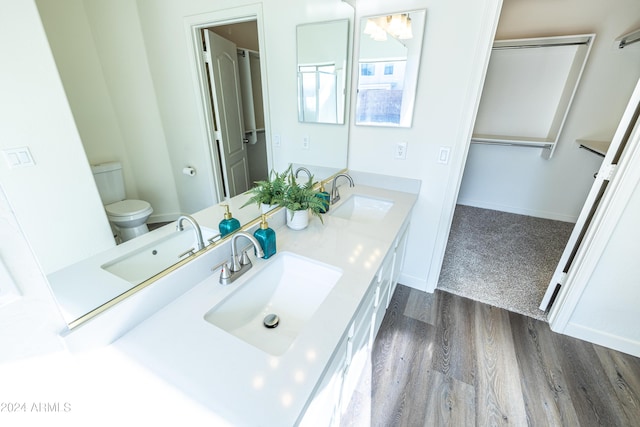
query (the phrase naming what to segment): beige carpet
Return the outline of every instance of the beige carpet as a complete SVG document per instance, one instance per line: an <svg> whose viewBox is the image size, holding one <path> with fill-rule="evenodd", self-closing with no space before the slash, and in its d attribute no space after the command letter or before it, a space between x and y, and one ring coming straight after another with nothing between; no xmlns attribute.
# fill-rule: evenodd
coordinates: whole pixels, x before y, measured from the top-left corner
<svg viewBox="0 0 640 427"><path fill-rule="evenodd" d="M438 286L441 290L542 320L546 320L546 314L537 308L543 297L550 279L575 224L466 206L458 205L455 212Z"/></svg>

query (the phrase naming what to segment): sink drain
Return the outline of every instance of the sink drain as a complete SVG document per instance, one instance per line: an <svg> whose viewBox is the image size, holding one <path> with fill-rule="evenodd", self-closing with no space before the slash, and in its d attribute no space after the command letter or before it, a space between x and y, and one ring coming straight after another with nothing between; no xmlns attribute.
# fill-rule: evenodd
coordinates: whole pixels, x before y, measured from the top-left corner
<svg viewBox="0 0 640 427"><path fill-rule="evenodd" d="M274 328L278 326L280 320L278 315L274 314L269 314L264 318L263 323L266 328Z"/></svg>

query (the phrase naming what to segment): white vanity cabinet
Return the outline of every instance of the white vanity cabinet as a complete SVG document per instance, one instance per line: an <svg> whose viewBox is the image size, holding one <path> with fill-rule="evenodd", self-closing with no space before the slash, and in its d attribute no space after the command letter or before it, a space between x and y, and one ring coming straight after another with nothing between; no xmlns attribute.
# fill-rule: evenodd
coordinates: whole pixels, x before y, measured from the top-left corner
<svg viewBox="0 0 640 427"><path fill-rule="evenodd" d="M308 427L338 425L339 417L339 401L335 397L341 395L344 373L348 365L347 358L347 338L343 338L337 348L335 353L324 374L313 396L301 422L300 426Z"/></svg>
<svg viewBox="0 0 640 427"><path fill-rule="evenodd" d="M387 297L387 301L386 305L388 306L390 302L397 285L404 261L408 236L409 223L407 221L403 226L394 243L394 251L393 268L391 274L391 278L389 290Z"/></svg>
<svg viewBox="0 0 640 427"><path fill-rule="evenodd" d="M396 287L403 260L407 237L408 220L403 226L390 248L362 300L360 305L333 356L313 396L301 422L300 426L316 426L320 425L335 426L339 425L341 415L348 405L352 395L370 359L374 339L378 332L393 293Z"/></svg>
<svg viewBox="0 0 640 427"><path fill-rule="evenodd" d="M202 406L216 421L211 425L276 425L337 426L363 375L371 375L371 351L401 270L409 218L417 196L411 193L360 185L342 188L342 203L354 195L371 199L391 201L383 221L376 225L373 219L345 218L331 213L323 223L313 220L304 232L291 230L284 226L285 210L273 212L270 223L277 224L279 254L286 251L340 273L336 282L296 333L294 340L285 352L270 351L265 345L290 333L285 324L295 313L283 305L277 311L282 320L282 328L265 330L261 322L246 321L247 332L261 338L250 342L247 336L237 335L209 321L207 316L214 308L222 313L222 304L235 298L247 307L224 315L254 316L272 296L267 290L258 288L270 277L272 260L256 260L252 270L229 286L220 286L217 274L211 275L211 267L229 259L231 241L226 241L184 266L183 271L200 270L201 263L207 278L194 285L185 293L140 323L113 344L120 353L140 364ZM288 289L282 288L287 295L287 304L296 304L304 298L317 302L320 297L308 289L298 296L299 287ZM166 278L166 283L180 284L179 268ZM303 267L288 265L292 272L302 272Z"/></svg>

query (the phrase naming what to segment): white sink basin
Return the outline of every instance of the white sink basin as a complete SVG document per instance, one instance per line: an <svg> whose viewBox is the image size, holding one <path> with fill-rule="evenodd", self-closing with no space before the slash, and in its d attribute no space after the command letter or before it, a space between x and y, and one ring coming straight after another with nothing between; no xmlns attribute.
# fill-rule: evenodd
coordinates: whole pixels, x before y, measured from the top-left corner
<svg viewBox="0 0 640 427"><path fill-rule="evenodd" d="M238 289L204 315L205 320L255 347L275 356L284 354L330 292L342 274L342 270L289 252L280 252L266 262L270 263L248 280L240 285ZM270 328L265 327L265 318L272 313L279 317L279 322L276 327Z"/></svg>
<svg viewBox="0 0 640 427"><path fill-rule="evenodd" d="M377 221L382 219L387 213L393 205L393 201L355 194L350 196L335 209L331 208L330 212L332 216L363 222Z"/></svg>
<svg viewBox="0 0 640 427"><path fill-rule="evenodd" d="M188 255L188 250L197 248L197 242L194 231L187 225L183 231L176 231L143 247L134 250L116 259L102 265L101 268L136 285L175 264ZM218 234L217 230L201 228L203 238L205 246L209 244L208 240Z"/></svg>

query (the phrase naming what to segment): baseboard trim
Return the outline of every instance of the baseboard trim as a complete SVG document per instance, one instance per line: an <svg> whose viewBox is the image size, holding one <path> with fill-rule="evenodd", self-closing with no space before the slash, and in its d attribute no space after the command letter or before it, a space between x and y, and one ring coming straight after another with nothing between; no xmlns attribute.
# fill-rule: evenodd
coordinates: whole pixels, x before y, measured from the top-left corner
<svg viewBox="0 0 640 427"><path fill-rule="evenodd" d="M529 209L480 201L458 198L457 204L474 207L499 211L535 217L566 222L575 223L577 220L577 215L569 215L556 212L552 212L540 210Z"/></svg>
<svg viewBox="0 0 640 427"><path fill-rule="evenodd" d="M427 289L427 284L426 280L421 278L403 273L400 273L398 283L425 292L433 292L433 290L429 291Z"/></svg>
<svg viewBox="0 0 640 427"><path fill-rule="evenodd" d="M170 222L177 220L180 215L179 213L169 213L167 214L158 214L156 215L152 214L149 218L147 222L148 223Z"/></svg>
<svg viewBox="0 0 640 427"><path fill-rule="evenodd" d="M640 341L633 340L607 332L595 329L582 325L571 322L569 322L564 330L565 331L556 331L558 332L599 345L629 354L636 357L640 357Z"/></svg>

